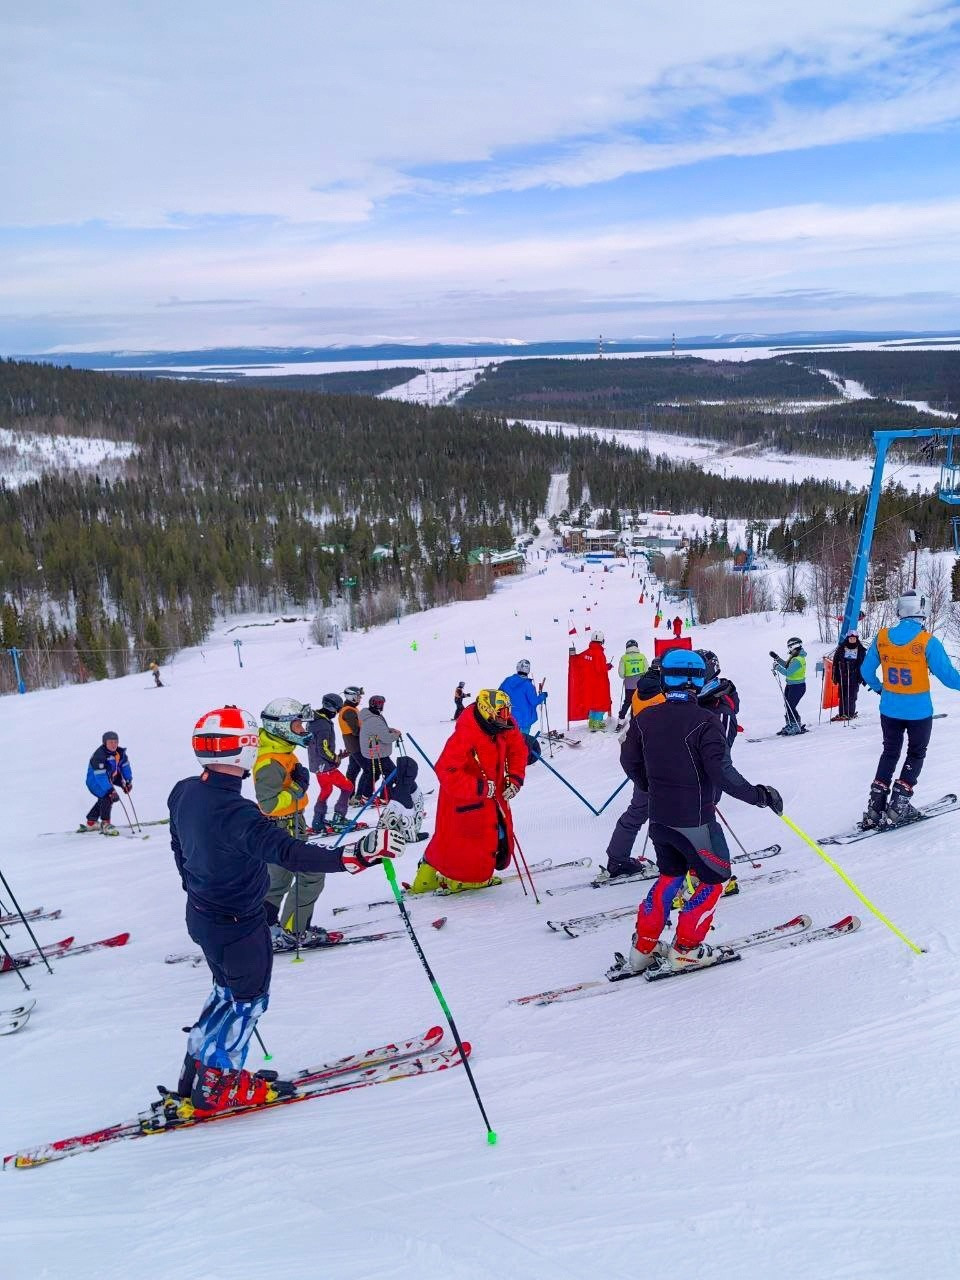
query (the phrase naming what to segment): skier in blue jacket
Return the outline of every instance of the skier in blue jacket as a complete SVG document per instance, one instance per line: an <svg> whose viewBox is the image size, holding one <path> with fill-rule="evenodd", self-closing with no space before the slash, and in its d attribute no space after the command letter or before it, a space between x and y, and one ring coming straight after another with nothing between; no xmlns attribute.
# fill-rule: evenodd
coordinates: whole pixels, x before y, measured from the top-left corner
<svg viewBox="0 0 960 1280"><path fill-rule="evenodd" d="M538 708L547 700L547 692L538 691L530 675L531 665L529 659L521 659L517 664L515 674L507 677L499 687L510 698L512 715L522 733L529 734L539 715Z"/></svg>
<svg viewBox="0 0 960 1280"><path fill-rule="evenodd" d="M869 648L861 666L861 675L868 688L881 695L880 706L883 749L860 826L888 828L916 820L920 815L909 802L924 762L932 730L933 707L930 691L930 673L948 687L960 690L960 671L954 668L941 642L925 628L926 599L914 590L909 590L897 599L897 624L881 629ZM898 780L889 788L906 735L907 752Z"/></svg>
<svg viewBox="0 0 960 1280"><path fill-rule="evenodd" d="M187 898L186 921L189 935L202 949L215 984L190 1034L178 1088L178 1109L187 1115L194 1109L207 1113L270 1102L296 1092L292 1084L278 1080L275 1072L248 1073L243 1067L256 1023L268 1006L273 949L264 906L269 884L268 865L277 865L291 871L356 873L397 854L404 843L394 832L372 832L358 843L338 849L313 845L293 837L261 813L256 803L241 796L242 779L249 776L258 754L258 720L239 707L226 706L202 715L193 732L193 750L203 767L202 775L177 782L169 797L171 847Z"/></svg>
<svg viewBox="0 0 960 1280"><path fill-rule="evenodd" d="M112 805L119 800L118 789L128 793L133 789L132 771L125 748L120 746L118 734L114 731L106 731L102 736L101 746L94 752L89 762L86 777L86 787L96 799L79 831L99 829L103 835L119 835L111 820Z"/></svg>

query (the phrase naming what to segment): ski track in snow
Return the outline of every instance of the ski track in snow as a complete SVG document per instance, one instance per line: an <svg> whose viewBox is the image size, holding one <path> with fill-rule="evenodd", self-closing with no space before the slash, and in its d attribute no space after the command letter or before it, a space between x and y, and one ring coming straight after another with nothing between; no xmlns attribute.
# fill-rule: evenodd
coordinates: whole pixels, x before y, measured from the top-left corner
<svg viewBox="0 0 960 1280"><path fill-rule="evenodd" d="M739 964L657 988L636 982L602 1000L539 1008L508 1007L509 997L597 975L630 940L631 922L574 941L548 932L545 919L638 902L641 885L578 892L537 907L515 884L443 902L444 931L428 928L441 904L414 900L410 913L462 1034L475 1044L474 1072L500 1143L489 1148L464 1071L458 1070L78 1156L50 1167L4 1174L3 1276L18 1280L236 1280L273 1268L344 1280L378 1277L636 1280L638 1274L692 1274L712 1280L909 1277L943 1280L956 1275L955 1155L960 1124L956 817L830 852L927 955L915 957L868 913L834 874L770 814L727 799L723 811L747 847L783 842L778 865L798 873L719 904L716 940L807 911L821 924L855 911L865 921L858 935L792 951L751 951ZM129 946L26 972L39 1003L25 1030L1 1040L3 1153L127 1118L149 1102L155 1081L174 1082L186 1041L179 1028L197 1016L210 983L204 969L163 964L167 952L193 950L183 927L184 900L163 827L142 843L94 836L37 837L38 830L71 829L89 806L83 773L105 727L117 727L132 759L139 816L160 818L172 783L195 771L189 731L202 710L230 700L256 711L280 693L310 698L355 681L386 693L388 716L435 757L451 729L451 689L464 676L471 690L500 681L525 653L547 685L552 726L563 730L568 621L604 628L614 664L628 635L652 653L652 609L627 571L568 573L555 557L544 574L502 581L488 600L436 609L347 639L339 652L309 647L306 622L244 630L243 669L238 669L230 627L265 618L231 618L203 645L164 667L165 689L153 690L147 675L3 698L7 836L2 866L23 907L63 908L62 919L34 926L43 943L74 933L80 942L131 929ZM443 1020L412 947L403 939L276 962L270 1008L260 1027L282 1073ZM845 827L860 812L880 749L875 702L862 692L863 724L798 739L735 746L735 763L750 780L776 784L791 816L814 835ZM714 649L741 692L747 734L772 733L783 717L767 654L795 631L807 638L811 665L828 646L811 642L812 619L772 614L695 628L693 641ZM549 772L535 766L513 808L526 859L589 854L599 866L622 799L595 818ZM551 763L597 804L622 781L614 735L586 735L580 751L558 749ZM925 799L957 787L960 696L934 685L937 720L919 791ZM334 904L388 897L381 872L329 877L314 918L329 925ZM50 724L39 791L36 752L13 749ZM589 873L573 869L540 877L539 888L585 882ZM4 975L4 1008L19 1002L21 984ZM464 639L477 642L481 664L464 666ZM801 710L817 721L813 683ZM417 853L402 857L400 875L411 877ZM14 950L27 946L22 929L10 929Z"/></svg>

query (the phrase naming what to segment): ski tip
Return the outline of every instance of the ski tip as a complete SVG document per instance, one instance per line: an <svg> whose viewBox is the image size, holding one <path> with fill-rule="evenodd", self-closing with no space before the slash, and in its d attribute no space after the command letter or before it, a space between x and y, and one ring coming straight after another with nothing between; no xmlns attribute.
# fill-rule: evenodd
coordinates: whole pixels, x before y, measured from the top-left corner
<svg viewBox="0 0 960 1280"><path fill-rule="evenodd" d="M862 923L859 917L853 915L849 915L829 926L833 930L840 932L851 932L860 928Z"/></svg>
<svg viewBox="0 0 960 1280"><path fill-rule="evenodd" d="M125 945L129 940L132 935L128 932L124 932L110 938L104 939L101 945L109 947L116 947Z"/></svg>
<svg viewBox="0 0 960 1280"><path fill-rule="evenodd" d="M438 930L444 927L449 917L443 916L431 922L431 927Z"/></svg>
<svg viewBox="0 0 960 1280"><path fill-rule="evenodd" d="M424 1035L424 1039L428 1041L439 1041L443 1039L445 1033L443 1028L439 1026L434 1026L429 1028Z"/></svg>

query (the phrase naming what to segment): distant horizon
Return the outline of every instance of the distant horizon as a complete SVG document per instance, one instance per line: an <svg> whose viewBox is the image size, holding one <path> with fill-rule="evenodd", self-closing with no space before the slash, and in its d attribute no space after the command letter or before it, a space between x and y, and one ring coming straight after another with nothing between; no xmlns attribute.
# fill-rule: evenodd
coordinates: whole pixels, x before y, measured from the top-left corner
<svg viewBox="0 0 960 1280"><path fill-rule="evenodd" d="M71 365L82 368L154 368L168 364L238 366L273 359L288 363L330 362L354 359L427 359L493 356L500 358L561 355L600 355L610 356L662 351L731 348L806 347L853 343L931 343L960 344L960 329L928 330L900 329L866 330L848 328L831 330L812 329L763 333L736 331L731 333L655 336L640 338L601 336L568 339L509 339L471 338L419 339L378 338L323 342L310 345L219 345L142 349L126 346L95 350L61 350L41 352L12 352L2 358Z"/></svg>

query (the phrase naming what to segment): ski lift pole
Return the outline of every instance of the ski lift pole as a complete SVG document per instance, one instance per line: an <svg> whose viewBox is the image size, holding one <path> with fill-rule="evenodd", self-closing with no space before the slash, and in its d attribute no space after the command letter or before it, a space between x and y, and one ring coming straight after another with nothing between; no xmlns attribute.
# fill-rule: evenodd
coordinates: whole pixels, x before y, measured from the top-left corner
<svg viewBox="0 0 960 1280"><path fill-rule="evenodd" d="M424 953L405 906L397 880L395 868L391 859L384 858L382 865L408 934L446 1019L457 1047L472 1090L486 1128L488 1145L495 1145L497 1141L497 1134L492 1128L487 1115L468 1060L470 1050L470 1046L462 1041L449 1007Z"/></svg>

